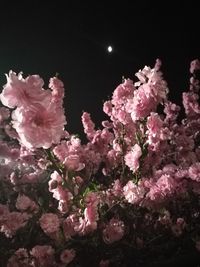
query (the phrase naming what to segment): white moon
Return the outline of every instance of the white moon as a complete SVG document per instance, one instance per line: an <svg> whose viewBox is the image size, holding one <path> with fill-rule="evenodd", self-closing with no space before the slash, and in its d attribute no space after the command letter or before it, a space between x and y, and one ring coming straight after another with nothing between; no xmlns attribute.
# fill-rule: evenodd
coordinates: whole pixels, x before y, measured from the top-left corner
<svg viewBox="0 0 200 267"><path fill-rule="evenodd" d="M110 54L113 50L112 46L108 46L107 49L107 50Z"/></svg>

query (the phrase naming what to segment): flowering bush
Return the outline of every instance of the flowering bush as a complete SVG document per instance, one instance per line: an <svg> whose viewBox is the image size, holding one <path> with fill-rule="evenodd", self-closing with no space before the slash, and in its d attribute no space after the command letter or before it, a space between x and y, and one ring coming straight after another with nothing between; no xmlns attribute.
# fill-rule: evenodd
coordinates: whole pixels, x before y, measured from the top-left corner
<svg viewBox="0 0 200 267"><path fill-rule="evenodd" d="M44 89L44 82L37 74L23 78L22 73L17 74L10 71L0 96L1 101L4 106L0 107L0 266L12 267L95 266L105 267L111 266L136 266L182 255L189 251L200 251L200 109L198 92L200 87L197 74L200 69L200 62L194 59L189 70L191 74L189 91L183 94L184 118L181 118L180 107L168 100L168 88L160 70L161 63L158 59L153 69L146 66L136 74L138 81L134 83L129 79L125 79L114 91L111 100L104 102L103 110L108 116L108 120L102 122L102 129L96 129L90 114L83 112L82 121L88 142L83 144L78 136L70 134L65 130L66 120L63 107L64 84L56 77L50 79L48 89Z"/></svg>

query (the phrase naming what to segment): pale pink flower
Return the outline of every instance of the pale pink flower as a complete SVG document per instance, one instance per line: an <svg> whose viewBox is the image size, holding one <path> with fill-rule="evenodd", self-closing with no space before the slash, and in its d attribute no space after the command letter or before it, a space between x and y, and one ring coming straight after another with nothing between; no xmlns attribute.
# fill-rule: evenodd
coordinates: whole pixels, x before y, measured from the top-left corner
<svg viewBox="0 0 200 267"><path fill-rule="evenodd" d="M52 144L56 144L59 142L64 130L64 126L66 122L64 114L64 109L56 107L56 105L51 103L45 108L39 104L32 109L28 109L18 108L12 113L13 125L17 132L19 136L21 142L25 147L32 148L37 148L42 147L46 149L52 146Z"/></svg>
<svg viewBox="0 0 200 267"><path fill-rule="evenodd" d="M135 86L139 87L138 89L134 91L134 96L129 105L129 112L131 112L131 116L134 122L149 115L150 112L155 110L158 104L159 103L166 99L166 97L168 90L166 82L164 81L162 77L162 73L158 71L161 64L157 62L157 63L154 69L152 69L149 67L145 66L145 68L137 73L136 74L140 81L136 83L135 82Z"/></svg>
<svg viewBox="0 0 200 267"><path fill-rule="evenodd" d="M178 115L179 115L180 108L181 107L169 101L166 101L164 104L164 112L166 115L166 119L164 120L170 120L174 121L176 120Z"/></svg>
<svg viewBox="0 0 200 267"><path fill-rule="evenodd" d="M94 231L95 229L96 231L96 224L92 224L88 223L88 222L85 218L79 217L77 223L74 225L74 229L75 233L81 236L83 236Z"/></svg>
<svg viewBox="0 0 200 267"><path fill-rule="evenodd" d="M50 182L52 180L57 182L58 183L62 183L62 177L57 173L59 172L55 171L51 174L51 178Z"/></svg>
<svg viewBox="0 0 200 267"><path fill-rule="evenodd" d="M190 72L192 75L195 71L200 70L200 61L197 59L193 60L190 64Z"/></svg>
<svg viewBox="0 0 200 267"><path fill-rule="evenodd" d="M117 197L121 197L122 195L123 190L122 185L119 179L116 179L113 184L112 186L113 186L111 189L112 194Z"/></svg>
<svg viewBox="0 0 200 267"><path fill-rule="evenodd" d="M67 169L74 171L79 171L85 168L85 164L81 162L80 163L80 158L78 154L72 154L68 156L67 156L64 161L64 163L63 161L64 165L68 168Z"/></svg>
<svg viewBox="0 0 200 267"><path fill-rule="evenodd" d="M71 236L75 235L75 231L74 229L75 227L78 223L78 218L76 214L72 214L70 215L65 219L64 219L62 227L63 227L63 232L66 239L67 241Z"/></svg>
<svg viewBox="0 0 200 267"><path fill-rule="evenodd" d="M158 179L156 183L151 185L149 193L147 195L151 200L162 201L173 194L176 190L178 185L174 177L172 177L169 175L164 174Z"/></svg>
<svg viewBox="0 0 200 267"><path fill-rule="evenodd" d="M152 150L156 151L161 141L168 139L170 136L170 132L168 128L163 128L163 122L160 117L157 113L151 112L150 116L147 119L147 128L148 130L146 132L147 137L147 141L151 147Z"/></svg>
<svg viewBox="0 0 200 267"><path fill-rule="evenodd" d="M111 116L112 112L112 102L110 101L106 101L105 103L104 101L103 110L107 115Z"/></svg>
<svg viewBox="0 0 200 267"><path fill-rule="evenodd" d="M21 248L20 248L16 251L15 251L14 255L11 256L8 260L7 267L19 267L24 266L22 267L27 267L31 266L30 260L27 249Z"/></svg>
<svg viewBox="0 0 200 267"><path fill-rule="evenodd" d="M160 136L160 132L163 125L163 122L160 117L157 113L152 112L148 118L147 119L147 127L149 136L152 136L150 140L156 138L156 136L158 140ZM150 141L148 142L152 143Z"/></svg>
<svg viewBox="0 0 200 267"><path fill-rule="evenodd" d="M29 76L25 79L22 77L22 73L19 73L17 76L15 72L10 71L8 76L6 73L7 82L1 94L0 95L0 99L4 105L10 108L21 107L27 107L31 105L35 105L37 103L45 103L49 101L50 99L50 92L49 90L45 90L42 88L44 83L42 79L37 75L33 75Z"/></svg>
<svg viewBox="0 0 200 267"><path fill-rule="evenodd" d="M69 152L68 149L69 151L69 146L67 142L65 141L61 141L61 143L59 145L55 146L55 148L53 150L54 155L62 162L64 162L65 159Z"/></svg>
<svg viewBox="0 0 200 267"><path fill-rule="evenodd" d="M28 210L28 209L32 211L38 208L38 207L35 202L28 197L24 195L18 195L18 197L16 201L16 208L21 211L23 211Z"/></svg>
<svg viewBox="0 0 200 267"><path fill-rule="evenodd" d="M62 251L60 257L61 262L66 264L67 265L75 258L76 254L75 250L73 249L66 249Z"/></svg>
<svg viewBox="0 0 200 267"><path fill-rule="evenodd" d="M127 98L129 98L133 97L133 95L135 88L133 84L133 81L129 79L125 79L123 83L118 86L113 93L112 102L113 105L119 105L125 102Z"/></svg>
<svg viewBox="0 0 200 267"><path fill-rule="evenodd" d="M59 79L56 77L52 77L54 78L50 78L49 83L49 88L53 90L55 90L62 89L64 86L63 82Z"/></svg>
<svg viewBox="0 0 200 267"><path fill-rule="evenodd" d="M124 236L125 230L125 226L123 221L113 218L112 218L106 226L104 230L103 231L103 238L104 242L108 244L112 244L112 243L120 240Z"/></svg>
<svg viewBox="0 0 200 267"><path fill-rule="evenodd" d="M77 148L78 150L81 146L81 139L74 135L70 136L70 141L73 151L77 151Z"/></svg>
<svg viewBox="0 0 200 267"><path fill-rule="evenodd" d="M129 203L133 204L137 203L143 199L145 192L144 187L139 184L137 185L132 182L133 181L128 181L128 182L123 188L123 193L125 197L125 198Z"/></svg>
<svg viewBox="0 0 200 267"><path fill-rule="evenodd" d="M50 234L55 233L59 231L60 223L59 219L57 215L53 213L47 213L43 214L39 220L40 224L40 226L42 229L46 234Z"/></svg>
<svg viewBox="0 0 200 267"><path fill-rule="evenodd" d="M121 123L126 125L129 121L129 116L131 115L127 114L128 113L124 110L118 110L116 114L115 113L115 117L120 121L118 122L122 122Z"/></svg>
<svg viewBox="0 0 200 267"><path fill-rule="evenodd" d="M25 183L35 183L39 181L40 181L41 177L40 176L42 175L42 171L37 170L34 172L22 174L24 175L22 176L20 182Z"/></svg>
<svg viewBox="0 0 200 267"><path fill-rule="evenodd" d="M97 206L99 202L99 196L97 192L91 192L87 193L87 194L85 198L85 202L88 204L86 205L93 205Z"/></svg>
<svg viewBox="0 0 200 267"><path fill-rule="evenodd" d="M54 198L59 201L62 200L66 201L70 201L73 197L72 195L66 187L65 189L62 185L58 185L56 188L51 190L52 193L53 191L53 198Z"/></svg>
<svg viewBox="0 0 200 267"><path fill-rule="evenodd" d="M58 104L58 102L62 103L64 96L64 86L63 82L56 77L52 77L54 78L50 78L49 84L49 88L53 89L52 90L52 100L53 102L57 102Z"/></svg>
<svg viewBox="0 0 200 267"><path fill-rule="evenodd" d="M134 172L139 168L139 159L142 155L142 151L140 146L137 144L136 144L132 147L131 151L128 152L125 156L125 163L130 169L131 170Z"/></svg>
<svg viewBox="0 0 200 267"><path fill-rule="evenodd" d="M155 98L157 102L159 102L166 98L168 91L167 84L165 80L164 80L162 76L162 72L159 71L161 66L161 61L157 59L156 62L155 66L152 70L150 67L145 66L143 69L144 70L139 70L139 72L135 74L139 79L140 81L136 83L135 84L136 87L147 84L150 85L151 96Z"/></svg>
<svg viewBox="0 0 200 267"><path fill-rule="evenodd" d="M107 154L106 157L106 165L107 163L108 167L112 167L110 168L117 166L119 163L121 159L120 151L117 150L119 149L110 149Z"/></svg>
<svg viewBox="0 0 200 267"><path fill-rule="evenodd" d="M95 230L97 227L97 221L99 218L99 216L97 206L93 205L90 205L86 207L84 211L84 216L86 221L88 225L90 225L93 230Z"/></svg>
<svg viewBox="0 0 200 267"><path fill-rule="evenodd" d="M36 262L38 265L36 266L49 267L55 266L55 262L54 257L55 251L51 246L47 245L42 245L44 246L38 245L34 247L33 247L30 253L36 261Z"/></svg>
<svg viewBox="0 0 200 267"><path fill-rule="evenodd" d="M200 162L198 162L194 163L194 164L190 166L188 173L189 177L193 180L198 181L196 182L200 182Z"/></svg>
<svg viewBox="0 0 200 267"><path fill-rule="evenodd" d="M132 105L129 104L129 110L131 111L131 115L132 119L134 122L149 115L150 112L155 110L157 106L157 102L155 98L151 95L151 89L149 84L143 84L139 89L134 92L134 97L132 101Z"/></svg>
<svg viewBox="0 0 200 267"><path fill-rule="evenodd" d="M95 125L91 119L90 114L86 112L85 111L82 115L81 120L82 118L82 122L84 129L84 131L87 136L88 139L91 140L92 140L93 136L94 136L96 131L95 130Z"/></svg>
<svg viewBox="0 0 200 267"><path fill-rule="evenodd" d="M1 223L1 220L0 223L0 232L4 233L6 237L10 238L14 236L17 230L23 227L27 224L27 222L30 217L31 216L26 213L14 212L9 212L7 215L5 220Z"/></svg>
<svg viewBox="0 0 200 267"><path fill-rule="evenodd" d="M62 214L63 212L63 214L68 212L70 207L70 202L69 201L61 200L60 200L58 204L58 209Z"/></svg>
<svg viewBox="0 0 200 267"><path fill-rule="evenodd" d="M183 105L185 109L185 113L189 116L191 117L195 116L199 116L200 113L199 98L198 94L191 92L184 92L182 95L183 101Z"/></svg>

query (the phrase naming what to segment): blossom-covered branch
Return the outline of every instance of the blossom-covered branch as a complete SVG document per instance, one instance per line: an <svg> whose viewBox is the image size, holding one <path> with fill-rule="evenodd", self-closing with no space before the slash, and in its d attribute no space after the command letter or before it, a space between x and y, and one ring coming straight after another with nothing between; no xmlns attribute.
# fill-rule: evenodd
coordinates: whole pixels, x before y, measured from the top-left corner
<svg viewBox="0 0 200 267"><path fill-rule="evenodd" d="M56 77L51 78L45 90L42 78L35 74L24 78L22 73L17 74L11 71L6 76L7 80L0 95L0 100L4 106L0 108L0 253L0 265L8 267L71 266L130 266L127 262L147 263L154 256L155 260L159 258L161 253L172 256L187 251L190 243L190 249L200 251L199 203L200 189L200 117L198 72L200 68L199 60L191 61L189 90L183 93L184 118L179 117L180 107L168 99L168 87L160 69L162 63L158 60L153 68L146 66L136 73L137 81L126 79L115 89L110 100L104 103L103 110L109 118L102 122L102 127L97 129L91 115L85 111L82 115L82 124L88 140L84 145L79 138L66 131L66 119L63 106L64 84Z"/></svg>

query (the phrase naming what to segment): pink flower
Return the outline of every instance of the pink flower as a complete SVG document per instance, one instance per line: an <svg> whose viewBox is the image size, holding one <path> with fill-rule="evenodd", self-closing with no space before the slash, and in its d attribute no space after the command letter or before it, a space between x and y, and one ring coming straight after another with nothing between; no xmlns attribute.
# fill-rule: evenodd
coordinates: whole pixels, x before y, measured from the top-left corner
<svg viewBox="0 0 200 267"><path fill-rule="evenodd" d="M90 192L86 195L85 199L85 203L86 201L87 205L90 205L97 206L99 202L99 197L97 192Z"/></svg>
<svg viewBox="0 0 200 267"><path fill-rule="evenodd" d="M152 136L152 139L157 137L157 135L159 139L160 132L163 124L162 120L161 120L159 115L156 113L152 112L148 118L147 117L147 122L148 134Z"/></svg>
<svg viewBox="0 0 200 267"><path fill-rule="evenodd" d="M63 232L66 239L67 241L71 236L75 235L75 231L74 228L78 223L78 218L76 214L72 214L69 216L65 219L64 218L63 225Z"/></svg>
<svg viewBox="0 0 200 267"><path fill-rule="evenodd" d="M84 216L86 221L88 225L90 225L93 230L95 230L97 227L97 221L99 218L97 207L93 205L89 205L89 207L88 205L84 211Z"/></svg>
<svg viewBox="0 0 200 267"><path fill-rule="evenodd" d="M21 74L17 75L11 71L7 77L7 82L0 96L0 98L3 104L11 108L17 107L12 113L12 121L13 127L16 131L20 140L21 144L29 148L40 148L38 147L49 148L53 144L57 144L60 140L63 134L66 121L63 108L62 107L62 101L64 94L64 90L63 86L61 95L57 91L61 90L58 86L58 82L52 82L51 84L53 91L43 89L43 80L39 76L35 75L29 76L24 80Z"/></svg>
<svg viewBox="0 0 200 267"><path fill-rule="evenodd" d="M150 85L151 96L154 97L159 103L162 99L166 99L166 98L168 91L167 84L165 80L163 80L162 73L160 72L161 62L158 58L156 61L155 67L152 69L149 67L146 66L142 69L144 70L139 70L139 72L135 74L139 79L140 81L136 83L135 84L136 87L139 86L147 84Z"/></svg>
<svg viewBox="0 0 200 267"><path fill-rule="evenodd" d="M50 182L51 180L55 181L60 184L61 182L62 184L62 177L57 173L59 172L55 171L51 174L51 178ZM50 191L51 193L51 190Z"/></svg>
<svg viewBox="0 0 200 267"><path fill-rule="evenodd" d="M157 181L157 182L150 187L150 190L146 197L148 197L152 200L159 201L157 202L167 199L167 197L171 196L176 191L177 187L177 183L175 179L169 175L163 174Z"/></svg>
<svg viewBox="0 0 200 267"><path fill-rule="evenodd" d="M164 120L173 120L175 121L178 115L180 110L180 106L177 105L169 101L166 101L164 105L164 112L166 115L166 119Z"/></svg>
<svg viewBox="0 0 200 267"><path fill-rule="evenodd" d="M18 108L12 113L13 122L13 126L16 130L19 136L21 142L25 147L32 148L37 148L42 147L46 149L52 146L52 144L56 144L59 142L64 130L64 126L66 122L64 114L64 110L62 108L58 108L55 104L50 103L46 108L39 104L32 109L28 109Z"/></svg>
<svg viewBox="0 0 200 267"><path fill-rule="evenodd" d="M126 200L130 203L133 204L137 203L142 199L143 199L145 192L144 188L142 186L134 184L132 181L129 181L123 188L123 192Z"/></svg>
<svg viewBox="0 0 200 267"><path fill-rule="evenodd" d="M32 249L30 253L34 258L35 259L37 264L36 266L49 267L55 266L54 253L55 253L54 249L50 246L46 245L40 246L39 244Z"/></svg>
<svg viewBox="0 0 200 267"><path fill-rule="evenodd" d="M14 212L9 212L4 219L5 219L2 223L0 220L0 232L4 233L6 237L10 238L14 236L17 230L25 226L27 222L30 217L31 216L26 213Z"/></svg>
<svg viewBox="0 0 200 267"><path fill-rule="evenodd" d="M53 151L54 155L62 162L64 162L65 158L68 154L69 153L68 149L69 151L69 146L67 142L65 141L61 141L61 143L54 148Z"/></svg>
<svg viewBox="0 0 200 267"><path fill-rule="evenodd" d="M74 259L76 255L75 250L71 249L66 249L64 250L63 250L60 256L60 258L61 262L66 264L67 265Z"/></svg>
<svg viewBox="0 0 200 267"><path fill-rule="evenodd" d="M60 223L59 219L57 215L53 213L47 213L43 214L39 220L40 224L40 225L42 229L46 234L50 234L55 233L59 231Z"/></svg>
<svg viewBox="0 0 200 267"><path fill-rule="evenodd" d="M56 188L51 190L52 193L53 191L53 198L56 198L54 199L61 201L59 200L69 201L71 200L73 196L72 195L69 191L69 190L65 188L61 185L58 185Z"/></svg>
<svg viewBox="0 0 200 267"><path fill-rule="evenodd" d="M122 185L119 179L118 179L114 181L113 186L111 189L112 194L117 197L121 197L122 195L123 190Z"/></svg>
<svg viewBox="0 0 200 267"><path fill-rule="evenodd" d="M31 265L29 264L31 264L29 260L30 260L29 257L27 250L23 248L20 248L16 251L15 251L14 255L11 256L8 261L7 267L22 267L20 266L27 267Z"/></svg>
<svg viewBox="0 0 200 267"><path fill-rule="evenodd" d="M91 119L90 114L86 112L85 111L82 115L82 122L84 129L85 134L86 134L88 139L91 140L92 140L93 136L94 136L96 131L95 130L95 125Z"/></svg>
<svg viewBox="0 0 200 267"><path fill-rule="evenodd" d="M132 107L129 103L129 110L131 110L131 115L132 119L134 122L140 119L140 118L144 118L149 115L150 112L154 110L157 106L157 102L155 98L151 95L151 90L150 85L146 84L143 84L139 89L134 92L134 97L132 101Z"/></svg>
<svg viewBox="0 0 200 267"><path fill-rule="evenodd" d="M85 164L80 162L80 158L79 155L70 155L66 157L63 163L64 163L64 164L67 168L67 169L75 171L79 171L85 168Z"/></svg>
<svg viewBox="0 0 200 267"><path fill-rule="evenodd" d="M112 104L115 105L119 105L125 102L127 98L129 98L133 97L133 93L135 89L134 84L133 86L133 81L129 79L125 79L123 83L118 86L115 90L113 94L112 100Z"/></svg>
<svg viewBox="0 0 200 267"><path fill-rule="evenodd" d="M200 70L200 61L197 59L193 60L190 64L190 72L192 75L195 71Z"/></svg>
<svg viewBox="0 0 200 267"><path fill-rule="evenodd" d="M38 207L37 206L35 202L33 201L28 197L24 195L18 195L18 197L16 203L16 208L21 211L24 211L29 209L33 211L34 210Z"/></svg>
<svg viewBox="0 0 200 267"><path fill-rule="evenodd" d="M161 64L157 62L157 63L154 69L152 69L146 66L145 67L144 69L139 71L136 75L139 79L140 81L136 83L135 82L135 86L139 86L139 88L138 89L134 91L134 95L133 99L132 99L128 109L134 122L149 115L150 112L155 110L158 104L159 103L163 101L166 97L168 91L166 82L163 80L161 72L159 72L159 68Z"/></svg>
<svg viewBox="0 0 200 267"><path fill-rule="evenodd" d="M131 170L134 172L139 168L139 158L142 156L142 152L140 146L137 144L136 144L132 147L131 151L128 152L125 156L125 163L130 169Z"/></svg>
<svg viewBox="0 0 200 267"><path fill-rule="evenodd" d="M61 89L62 90L64 86L63 82L56 77L52 77L54 78L50 78L49 84L49 88L51 88L53 90L57 90Z"/></svg>
<svg viewBox="0 0 200 267"><path fill-rule="evenodd" d="M46 90L45 91L42 87L44 83L42 79L37 75L33 75L29 76L25 79L22 77L22 73L17 74L11 71L10 70L9 75L6 75L7 79L7 83L4 87L3 91L0 95L0 99L4 105L10 108L21 107L27 107L31 105L35 105L37 103L48 102L50 99L50 91Z"/></svg>
<svg viewBox="0 0 200 267"><path fill-rule="evenodd" d="M198 162L196 163L195 163L190 167L188 172L189 176L192 180L194 180L198 182L200 182L200 163Z"/></svg>
<svg viewBox="0 0 200 267"><path fill-rule="evenodd" d="M146 133L148 137L148 139L147 141L151 147L151 149L155 151L162 140L169 138L170 134L169 129L167 128L163 128L163 122L160 117L157 113L151 112L150 116L147 119L147 129Z"/></svg>
<svg viewBox="0 0 200 267"><path fill-rule="evenodd" d="M64 97L64 86L63 82L56 77L54 77L50 79L49 84L49 88L53 89L52 90L52 101L54 102L58 102L56 103L60 102L62 105L62 101Z"/></svg>
<svg viewBox="0 0 200 267"><path fill-rule="evenodd" d="M124 222L114 218L112 218L109 223L108 223L103 231L103 238L104 242L108 244L112 244L112 243L120 240L124 236L125 228Z"/></svg>
<svg viewBox="0 0 200 267"><path fill-rule="evenodd" d="M112 102L110 101L106 101L105 103L104 101L103 110L107 115L111 116L112 112Z"/></svg>
<svg viewBox="0 0 200 267"><path fill-rule="evenodd" d="M195 116L199 116L200 112L199 99L199 95L193 92L184 92L182 95L183 101L183 105L185 109L185 113L189 116L191 117Z"/></svg>
<svg viewBox="0 0 200 267"><path fill-rule="evenodd" d="M60 200L58 204L58 209L62 214L63 212L63 214L68 212L70 207L70 204L72 204L68 201Z"/></svg>

